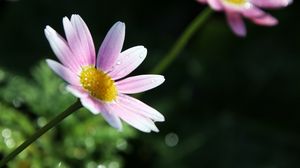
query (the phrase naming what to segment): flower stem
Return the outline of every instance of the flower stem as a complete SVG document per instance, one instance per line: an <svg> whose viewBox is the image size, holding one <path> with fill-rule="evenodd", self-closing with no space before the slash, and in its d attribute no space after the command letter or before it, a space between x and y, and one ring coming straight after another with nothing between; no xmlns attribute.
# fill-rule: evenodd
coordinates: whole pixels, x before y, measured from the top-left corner
<svg viewBox="0 0 300 168"><path fill-rule="evenodd" d="M21 152L25 149L31 144L35 141L41 136L49 130L54 127L58 124L64 119L71 114L82 107L82 106L79 100L77 100L77 101L64 111L51 120L50 122L41 128L30 137L18 147L3 159L0 163L0 168L4 167L8 162L14 158Z"/></svg>
<svg viewBox="0 0 300 168"><path fill-rule="evenodd" d="M161 73L175 60L176 56L180 53L187 43L194 33L202 26L212 13L212 10L209 8L207 8L197 16L196 17L188 26L177 40L171 49L166 55L162 61L153 69L152 73L156 74L160 74Z"/></svg>

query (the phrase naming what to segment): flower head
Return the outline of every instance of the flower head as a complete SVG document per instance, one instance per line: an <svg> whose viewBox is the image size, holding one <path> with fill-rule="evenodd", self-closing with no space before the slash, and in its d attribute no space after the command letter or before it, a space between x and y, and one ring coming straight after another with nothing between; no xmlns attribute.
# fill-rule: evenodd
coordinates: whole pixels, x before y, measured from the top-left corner
<svg viewBox="0 0 300 168"><path fill-rule="evenodd" d="M72 15L70 20L66 17L63 18L63 25L66 37L66 40L63 38L54 30L50 26L46 26L45 30L45 34L54 52L61 63L48 59L46 60L51 69L61 77L68 83L67 90L75 96L80 98L82 105L95 114L101 114L110 125L120 130L122 126L120 118L137 129L146 132L154 131L159 132L154 123L156 121L164 121L164 116L151 107L136 99L125 94L133 94L142 92L149 90L158 86L164 82L164 77L160 75L141 75L124 78L130 73L139 66L146 57L147 51L143 46L139 46L133 47L121 52L125 35L125 24L121 22L115 23L106 36L100 48L96 60L96 55L92 37L86 24L79 15Z"/></svg>
<svg viewBox="0 0 300 168"><path fill-rule="evenodd" d="M246 28L244 23L243 18L244 17L249 19L256 24L264 26L273 26L277 24L278 20L277 19L261 10L260 8L270 8L268 9L280 8L285 7L292 3L293 0L197 0L198 2L203 3L208 3L212 9L216 10L217 11L224 11L226 15L229 25L233 31L233 32L239 36L245 36L246 34Z"/></svg>

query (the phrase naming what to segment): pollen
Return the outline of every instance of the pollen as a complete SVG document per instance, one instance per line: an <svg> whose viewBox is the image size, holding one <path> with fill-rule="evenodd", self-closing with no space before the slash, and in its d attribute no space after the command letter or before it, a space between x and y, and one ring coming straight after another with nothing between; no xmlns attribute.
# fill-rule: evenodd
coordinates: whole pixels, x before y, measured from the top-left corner
<svg viewBox="0 0 300 168"><path fill-rule="evenodd" d="M91 66L88 66L83 68L81 73L80 76L80 81L83 88L90 93L90 95L102 101L109 102L114 101L117 96L117 90L114 82L109 75L108 75L102 71Z"/></svg>
<svg viewBox="0 0 300 168"><path fill-rule="evenodd" d="M225 2L227 2L231 4L238 5L243 5L247 3L247 0L225 0Z"/></svg>

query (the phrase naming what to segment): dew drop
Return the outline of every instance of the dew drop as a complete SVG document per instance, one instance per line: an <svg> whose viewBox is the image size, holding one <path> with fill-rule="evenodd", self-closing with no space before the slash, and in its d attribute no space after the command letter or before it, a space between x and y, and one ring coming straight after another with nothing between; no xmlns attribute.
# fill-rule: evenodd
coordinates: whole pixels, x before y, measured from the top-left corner
<svg viewBox="0 0 300 168"><path fill-rule="evenodd" d="M117 63L115 64L120 65L121 63L121 61L117 61Z"/></svg>

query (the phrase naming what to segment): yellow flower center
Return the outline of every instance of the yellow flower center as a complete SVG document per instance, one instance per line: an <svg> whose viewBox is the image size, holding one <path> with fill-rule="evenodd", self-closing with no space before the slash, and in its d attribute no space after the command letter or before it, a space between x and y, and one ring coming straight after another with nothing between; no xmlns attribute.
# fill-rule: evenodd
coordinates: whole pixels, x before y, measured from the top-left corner
<svg viewBox="0 0 300 168"><path fill-rule="evenodd" d="M247 3L247 0L225 0L225 2L236 5L243 5Z"/></svg>
<svg viewBox="0 0 300 168"><path fill-rule="evenodd" d="M83 68L81 73L80 76L80 81L83 88L87 90L90 94L92 96L103 101L110 102L114 100L117 96L117 90L113 80L107 74L102 71L91 66L88 66Z"/></svg>

